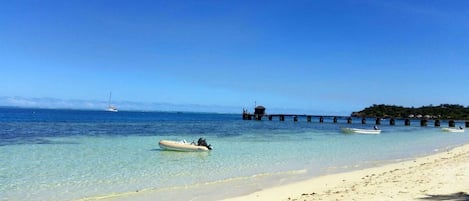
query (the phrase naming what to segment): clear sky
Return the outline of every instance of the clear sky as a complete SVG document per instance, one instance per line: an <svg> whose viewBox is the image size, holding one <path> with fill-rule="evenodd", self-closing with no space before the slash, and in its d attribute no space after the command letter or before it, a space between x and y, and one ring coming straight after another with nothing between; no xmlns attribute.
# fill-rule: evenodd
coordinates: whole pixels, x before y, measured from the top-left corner
<svg viewBox="0 0 469 201"><path fill-rule="evenodd" d="M279 1L274 0L236 1L203 0L181 1L57 0L20 0L16 1L0 1L0 105L105 109L111 90L113 103L121 110L163 110L167 109L200 111L241 112L243 107L252 109L255 103L265 106L270 113L290 111L302 113L349 114L374 104L389 104L419 107L425 105L447 103L469 105L469 0L433 1L407 0Z"/></svg>

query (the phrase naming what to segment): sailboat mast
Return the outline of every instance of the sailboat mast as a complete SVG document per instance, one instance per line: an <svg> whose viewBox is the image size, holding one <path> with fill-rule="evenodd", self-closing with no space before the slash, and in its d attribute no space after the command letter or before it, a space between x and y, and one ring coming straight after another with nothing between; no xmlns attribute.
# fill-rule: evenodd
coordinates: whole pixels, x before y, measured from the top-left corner
<svg viewBox="0 0 469 201"><path fill-rule="evenodd" d="M112 92L110 92L108 104L109 107L111 107L111 102Z"/></svg>

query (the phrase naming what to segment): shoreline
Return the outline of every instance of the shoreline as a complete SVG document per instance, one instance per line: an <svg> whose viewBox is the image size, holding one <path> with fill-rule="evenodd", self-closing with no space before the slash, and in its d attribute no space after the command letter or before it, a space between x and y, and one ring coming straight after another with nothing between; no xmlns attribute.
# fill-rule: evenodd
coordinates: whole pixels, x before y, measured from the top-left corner
<svg viewBox="0 0 469 201"><path fill-rule="evenodd" d="M80 201L95 200L125 201L132 200L149 201L159 197L163 200L212 200L235 201L249 201L253 200L260 201L289 201L293 200L302 201L329 200L443 200L440 198L455 198L450 200L469 200L469 144L464 144L457 147L442 149L434 154L410 158L363 169L357 169L344 172L325 174L320 176L310 177L296 181L282 184L282 182L267 187L253 183L249 183L250 188L242 190L236 188L247 183L226 183L216 189L232 189L227 192L223 190L214 194L211 184L202 184L193 189L187 186L165 189L148 189L141 191L122 193L79 199ZM250 181L255 181L258 177L251 177Z"/></svg>
<svg viewBox="0 0 469 201"><path fill-rule="evenodd" d="M445 151L411 160L348 172L320 176L303 181L274 187L265 189L246 195L225 199L222 201L242 201L255 200L260 201L264 200L272 201L299 200L303 201L326 200L439 200L443 199L448 200L469 200L469 144L465 144Z"/></svg>

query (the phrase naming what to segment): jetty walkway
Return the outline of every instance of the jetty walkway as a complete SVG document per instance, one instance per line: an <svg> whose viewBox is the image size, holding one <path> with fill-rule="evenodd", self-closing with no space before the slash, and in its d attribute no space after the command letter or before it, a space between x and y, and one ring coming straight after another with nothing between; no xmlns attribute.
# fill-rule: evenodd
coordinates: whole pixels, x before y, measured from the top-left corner
<svg viewBox="0 0 469 201"><path fill-rule="evenodd" d="M432 123L436 127L440 127L442 123L448 122L448 127L455 127L457 122L459 124L461 123L465 125L465 127L469 127L469 120L438 119L422 118L399 118L391 117L387 118L373 117L360 117L344 116L322 115L293 114L265 114L265 109L262 105L255 108L254 114L247 112L247 110L243 110L242 116L243 120L258 120L267 119L271 122L274 118L284 122L286 118L292 119L295 122L299 121L299 119L306 119L307 122L312 122L314 118L318 120L315 120L320 123L329 122L334 123L345 122L348 124L352 124L353 122L358 120L362 124L367 124L367 121L372 121L376 125L380 125L386 121L392 126L396 125L396 122L403 122L405 126L410 126L412 121L420 121L420 126L427 126Z"/></svg>

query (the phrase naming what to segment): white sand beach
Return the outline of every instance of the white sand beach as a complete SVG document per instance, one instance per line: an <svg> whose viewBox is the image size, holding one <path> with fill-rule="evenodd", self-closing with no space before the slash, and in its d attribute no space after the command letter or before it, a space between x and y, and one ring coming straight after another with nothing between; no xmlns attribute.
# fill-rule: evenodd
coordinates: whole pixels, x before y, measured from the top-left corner
<svg viewBox="0 0 469 201"><path fill-rule="evenodd" d="M469 200L469 144L426 157L418 158L414 160L396 163L373 168L331 175L327 175L296 183L266 189L244 196L227 199L224 201L250 201L254 200L259 201L285 201L292 200L305 201L328 200L378 200L382 201L387 200L443 200L464 201Z"/></svg>

